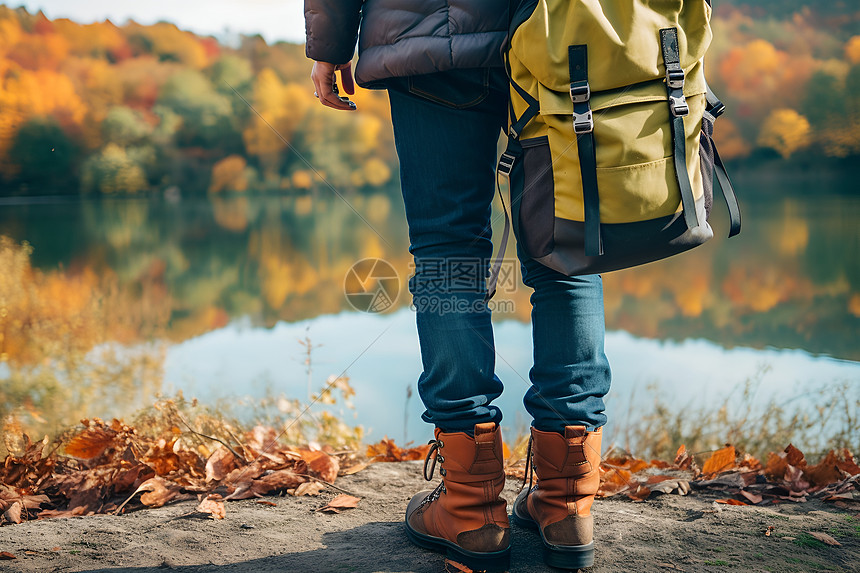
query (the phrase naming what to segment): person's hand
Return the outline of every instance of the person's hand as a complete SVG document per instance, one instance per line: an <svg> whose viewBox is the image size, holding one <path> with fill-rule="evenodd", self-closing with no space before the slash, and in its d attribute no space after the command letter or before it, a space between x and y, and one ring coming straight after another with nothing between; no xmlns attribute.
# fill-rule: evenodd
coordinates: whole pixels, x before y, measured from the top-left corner
<svg viewBox="0 0 860 573"><path fill-rule="evenodd" d="M315 94L323 105L340 110L356 110L355 103L344 97L340 97L336 81L336 71L340 69L342 85L347 94L352 95L355 89L350 62L345 64L337 65L325 62L315 61L311 75L315 88Z"/></svg>

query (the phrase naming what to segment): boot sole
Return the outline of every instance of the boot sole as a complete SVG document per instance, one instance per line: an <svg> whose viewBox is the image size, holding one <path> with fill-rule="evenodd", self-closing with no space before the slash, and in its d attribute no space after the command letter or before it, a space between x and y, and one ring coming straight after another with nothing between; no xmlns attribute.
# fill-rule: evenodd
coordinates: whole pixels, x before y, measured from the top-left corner
<svg viewBox="0 0 860 573"><path fill-rule="evenodd" d="M543 546L543 557L546 564L554 568L574 570L589 567L594 564L594 542L585 545L571 546L560 546L549 543L545 538L537 522L529 516L521 516L516 510L516 504L514 504L511 514L511 521L521 527L535 530L539 533Z"/></svg>
<svg viewBox="0 0 860 573"><path fill-rule="evenodd" d="M423 534L411 528L407 522L406 527L407 535L411 542L421 547L435 551L445 553L447 557L476 571L486 571L490 573L501 573L507 571L510 565L510 547L500 551L492 552L474 552L466 550L447 540Z"/></svg>

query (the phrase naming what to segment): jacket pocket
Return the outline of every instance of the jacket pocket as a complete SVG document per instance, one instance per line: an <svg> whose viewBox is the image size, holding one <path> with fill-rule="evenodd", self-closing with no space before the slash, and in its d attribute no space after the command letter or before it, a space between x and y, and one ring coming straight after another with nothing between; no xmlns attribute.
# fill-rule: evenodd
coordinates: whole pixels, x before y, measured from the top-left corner
<svg viewBox="0 0 860 573"><path fill-rule="evenodd" d="M409 93L454 109L461 109L471 107L479 104L489 95L489 68L468 68L408 77L407 81Z"/></svg>

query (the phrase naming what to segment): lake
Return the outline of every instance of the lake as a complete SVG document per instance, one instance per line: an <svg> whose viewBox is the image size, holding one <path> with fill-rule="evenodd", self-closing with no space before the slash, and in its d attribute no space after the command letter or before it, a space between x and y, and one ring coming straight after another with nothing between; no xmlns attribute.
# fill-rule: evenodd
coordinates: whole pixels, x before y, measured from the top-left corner
<svg viewBox="0 0 860 573"><path fill-rule="evenodd" d="M273 395L303 401L332 375L349 376L355 409L334 408L348 423L363 425L369 442L387 435L399 441L426 441L431 431L419 418L423 408L413 391L420 371L417 337L405 281L411 271L403 207L395 189L340 199L324 188L305 196L237 195L186 197L175 190L155 198L0 198L0 235L31 245L30 266L8 292L30 292L20 303L0 301L0 343L0 384L6 384L4 414L14 412L23 425L55 430L84 416L126 415L178 390L205 403L238 404ZM610 435L622 438L625 426L657 398L679 411L732 402L750 383L756 404L774 403L786 408L818 407L823 392L837 384L860 388L860 201L855 180L849 174L786 174L746 171L735 175L745 223L740 237L724 239L727 224L719 202L713 222L716 238L690 254L605 276L607 351L613 369L613 389L607 401ZM521 433L528 423L521 401L530 368L529 290L520 284L496 295L497 373L507 386L501 400L508 432ZM387 260L400 278L396 299L381 312L358 312L344 294L345 277L354 263L367 258ZM4 273L12 277L21 259L7 252Z"/></svg>

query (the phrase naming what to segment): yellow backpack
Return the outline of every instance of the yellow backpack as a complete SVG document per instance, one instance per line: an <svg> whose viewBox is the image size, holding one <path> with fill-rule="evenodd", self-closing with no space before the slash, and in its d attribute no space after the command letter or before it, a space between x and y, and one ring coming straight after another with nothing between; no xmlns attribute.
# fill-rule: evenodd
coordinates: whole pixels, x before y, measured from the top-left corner
<svg viewBox="0 0 860 573"><path fill-rule="evenodd" d="M740 214L732 187L712 140L713 121L725 108L706 86L702 60L712 38L710 0L526 0L513 4L506 54L511 93L509 143L497 170L509 179L513 226L520 248L529 256L566 275L592 274L630 267L673 255L702 244L714 235L708 222L715 173L730 212L730 237L740 232ZM489 293L494 292L497 260L491 277ZM508 220L502 242L508 237Z"/></svg>

